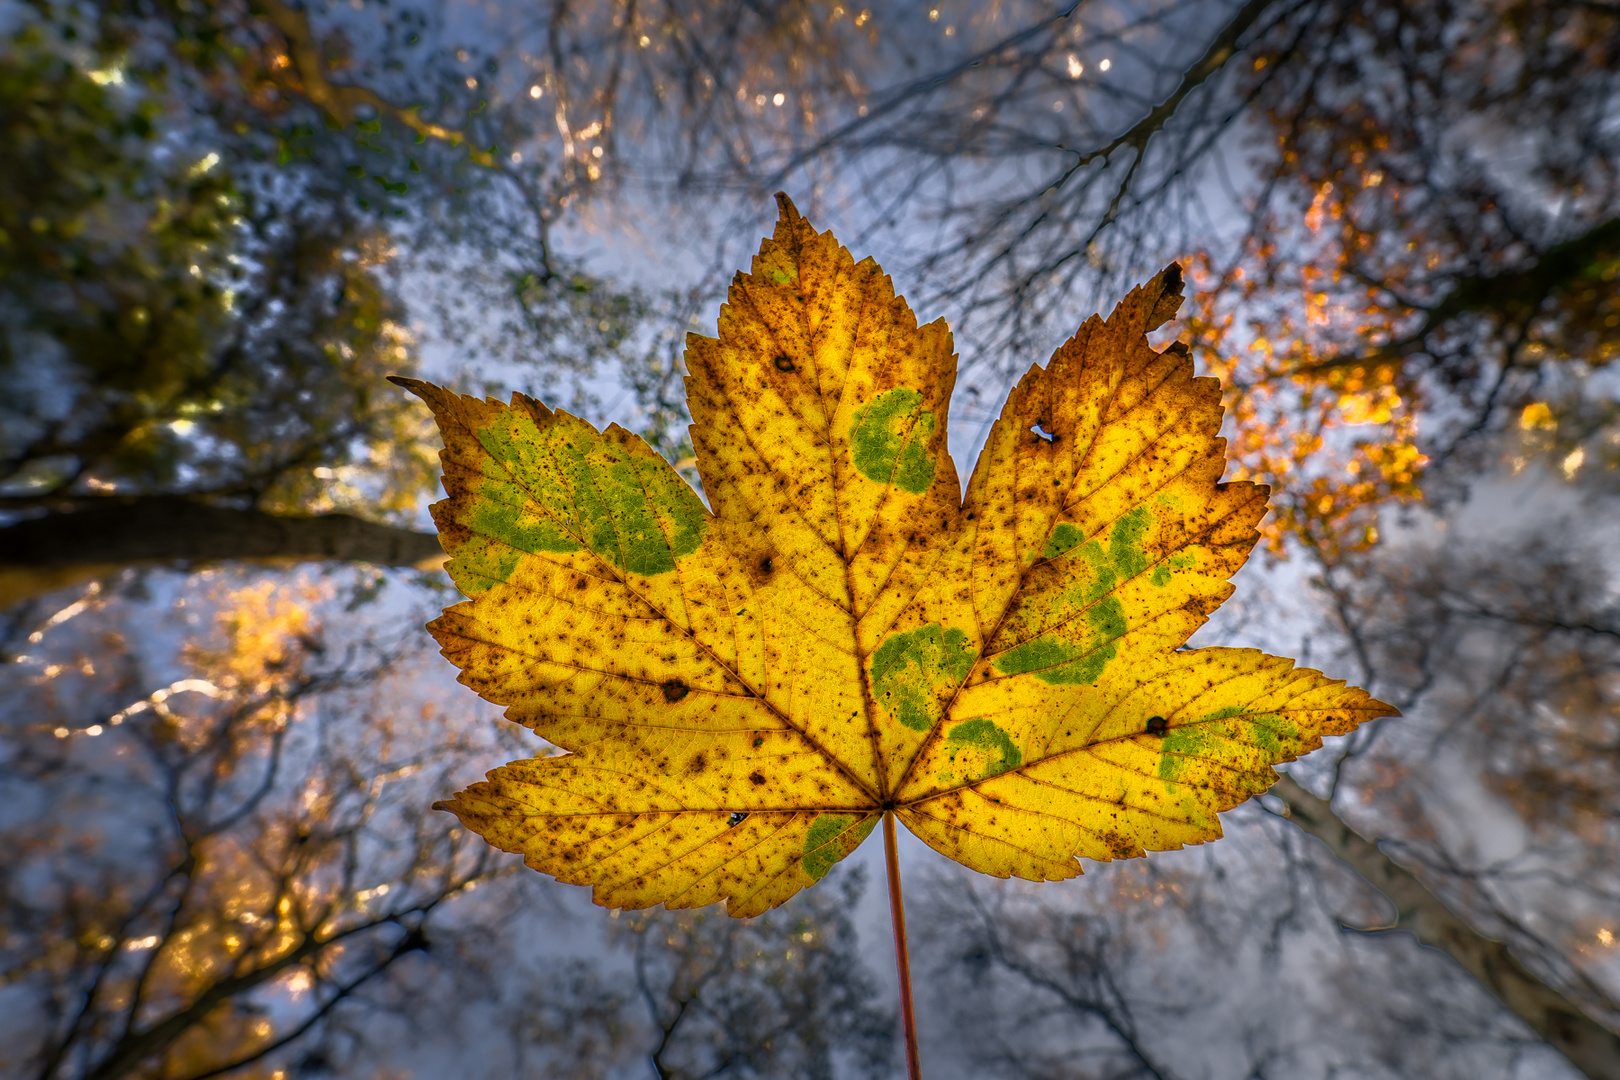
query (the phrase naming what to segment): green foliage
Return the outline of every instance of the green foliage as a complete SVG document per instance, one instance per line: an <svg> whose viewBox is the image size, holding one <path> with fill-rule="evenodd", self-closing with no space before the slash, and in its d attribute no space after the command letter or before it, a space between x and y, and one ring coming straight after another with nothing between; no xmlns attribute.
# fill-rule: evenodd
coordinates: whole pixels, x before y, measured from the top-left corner
<svg viewBox="0 0 1620 1080"><path fill-rule="evenodd" d="M0 128L25 165L0 177L0 360L13 394L0 406L0 507L59 507L110 494L184 494L285 511L360 509L371 517L410 510L432 474L423 446L416 408L382 387L382 375L411 372L421 331L453 345L457 364L471 382L549 388L571 379L579 406L591 408L579 382L606 362L640 369L651 323L668 313L637 291L615 288L554 248L547 234L567 202L547 161L496 169L476 146L511 146L523 129L510 104L484 109L459 69L409 51L430 17L401 10L376 20L385 40L360 54L302 10L275 3L256 9L102 0L56 18L28 20L0 44ZM412 322L397 297L407 275L456 281L421 298ZM661 433L685 418L653 407L646 420ZM390 102L438 101L405 110Z"/></svg>
<svg viewBox="0 0 1620 1080"><path fill-rule="evenodd" d="M118 461L117 470L150 478L174 471L178 449L138 422L144 403L175 399L198 375L200 362L229 319L230 296L217 284L228 252L225 238L239 205L230 177L206 158L165 169L155 168L156 104L109 90L109 72L86 72L49 50L37 30L20 33L0 62L0 136L14 151L13 165L0 173L0 273L7 333L0 341L0 361L42 395L62 392L63 383L98 386L110 404L107 426L91 453ZM35 483L50 481L37 470L50 451L68 450L65 439L36 436L33 446L8 448L36 467ZM20 412L8 429L43 403L26 393L5 407ZM68 360L72 372L59 371L57 356Z"/></svg>
<svg viewBox="0 0 1620 1080"><path fill-rule="evenodd" d="M35 23L14 34L0 53L0 130L16 161L0 175L0 364L13 391L0 408L0 492L9 505L32 505L107 494L181 493L222 496L272 509L323 510L354 502L384 513L411 507L429 475L424 457L378 449L416 434L416 413L379 389L383 375L412 368L412 338L379 270L392 251L381 221L357 208L335 152L300 161L287 149L317 131L284 109L256 114L243 109L248 87L225 82L218 110L199 98L203 77L231 79L204 34L176 35L169 55L135 64L121 51L84 53ZM199 57L214 67L187 70Z"/></svg>

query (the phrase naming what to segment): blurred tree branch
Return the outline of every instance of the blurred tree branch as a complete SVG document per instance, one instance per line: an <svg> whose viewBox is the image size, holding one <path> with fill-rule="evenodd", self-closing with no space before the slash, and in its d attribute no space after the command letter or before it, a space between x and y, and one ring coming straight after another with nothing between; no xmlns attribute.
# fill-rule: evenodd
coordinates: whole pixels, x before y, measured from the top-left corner
<svg viewBox="0 0 1620 1080"><path fill-rule="evenodd" d="M1461 317L1486 313L1510 322L1535 316L1548 299L1577 281L1589 278L1620 252L1620 218L1611 218L1576 236L1548 247L1529 265L1506 271L1458 276L1449 282L1446 294L1431 306L1413 298L1397 297L1398 301L1421 315L1418 325L1397 340L1368 352L1347 353L1304 364L1295 369L1300 375L1321 375L1333 370L1402 360Z"/></svg>
<svg viewBox="0 0 1620 1080"><path fill-rule="evenodd" d="M425 138L434 138L458 147L468 140L463 131L421 119L417 110L394 105L366 86L331 83L321 42L310 24L307 12L277 0L253 0L254 4L264 10L268 19L285 38L291 63L298 76L298 82L278 81L300 93L345 126L358 120L358 109L367 107L390 117ZM496 160L490 152L469 146L469 157L480 165L493 166Z"/></svg>
<svg viewBox="0 0 1620 1080"><path fill-rule="evenodd" d="M1343 656L1408 715L1398 725L1376 722L1346 739L1328 768L1325 799L1287 776L1272 788L1280 812L1391 901L1396 918L1372 931L1405 930L1450 958L1586 1076L1620 1078L1620 1036L1611 1026L1620 1009L1582 942L1613 908L1614 801L1617 785L1615 680L1620 671L1620 611L1613 602L1611 562L1556 519L1499 525L1500 535L1445 527L1434 542L1412 541L1339 561L1318 556L1330 624L1343 640ZM1517 855L1495 852L1462 821L1483 811L1508 814L1535 841ZM1336 792L1378 791L1359 812L1366 824L1354 828L1332 806ZM1482 789L1455 794L1432 780L1446 765L1478 778ZM1552 897L1538 895L1536 882L1546 882ZM1539 910L1554 896L1558 911Z"/></svg>
<svg viewBox="0 0 1620 1080"><path fill-rule="evenodd" d="M1316 796L1286 775L1268 792L1283 804L1281 815L1324 843L1332 855L1389 899L1396 911L1394 923L1370 929L1377 934L1401 929L1412 933L1422 943L1445 953L1480 982L1542 1038L1592 1080L1620 1080L1620 1036L1592 1018L1574 1002L1526 968L1503 943L1481 934L1447 907L1417 876L1388 856L1376 842L1363 838L1334 813L1329 802Z"/></svg>
<svg viewBox="0 0 1620 1080"><path fill-rule="evenodd" d="M335 559L393 567L437 569L445 559L436 535L375 523L345 514L297 516L221 506L170 496L78 500L70 509L0 528L0 607L17 603L70 582L95 577L119 566L184 563L199 564L228 559L271 561Z"/></svg>

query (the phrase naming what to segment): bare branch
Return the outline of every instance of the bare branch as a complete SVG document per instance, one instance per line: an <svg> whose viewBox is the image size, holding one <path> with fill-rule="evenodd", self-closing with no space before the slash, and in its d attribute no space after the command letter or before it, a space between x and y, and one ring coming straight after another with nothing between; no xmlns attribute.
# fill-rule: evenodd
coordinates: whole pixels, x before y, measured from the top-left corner
<svg viewBox="0 0 1620 1080"><path fill-rule="evenodd" d="M1482 935L1454 913L1409 870L1392 860L1375 842L1359 835L1334 813L1330 805L1285 775L1270 791L1286 807L1283 816L1324 843L1336 858L1389 898L1397 912L1394 923L1378 930L1408 930L1422 943L1445 953L1476 978L1538 1035L1593 1080L1620 1080L1620 1036L1592 1019L1579 1006L1526 968L1502 943Z"/></svg>

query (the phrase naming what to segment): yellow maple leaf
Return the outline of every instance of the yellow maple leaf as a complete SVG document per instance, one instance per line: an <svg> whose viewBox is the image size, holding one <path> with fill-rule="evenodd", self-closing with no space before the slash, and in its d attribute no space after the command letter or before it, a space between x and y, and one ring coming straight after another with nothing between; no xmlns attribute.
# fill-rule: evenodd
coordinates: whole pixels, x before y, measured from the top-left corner
<svg viewBox="0 0 1620 1080"><path fill-rule="evenodd" d="M1181 647L1230 592L1267 506L1264 486L1218 482L1225 465L1218 381L1195 377L1184 347L1153 351L1144 336L1174 315L1182 295L1176 266L1131 293L1106 321L1095 317L1011 392L963 497L945 437L956 360L944 320L920 327L881 269L813 229L783 196L775 234L731 287L716 339L689 335L686 378L697 464L709 505L642 440L614 424L604 431L519 394L507 406L400 379L432 407L443 436L446 499L433 507L454 580L466 597L429 626L467 684L565 753L507 764L443 805L491 843L614 907L698 906L726 899L731 915L757 915L821 878L890 812L933 848L981 872L1052 881L1081 873L1077 857L1116 859L1220 837L1218 814L1272 785L1273 767L1392 709L1360 690L1252 649Z"/></svg>

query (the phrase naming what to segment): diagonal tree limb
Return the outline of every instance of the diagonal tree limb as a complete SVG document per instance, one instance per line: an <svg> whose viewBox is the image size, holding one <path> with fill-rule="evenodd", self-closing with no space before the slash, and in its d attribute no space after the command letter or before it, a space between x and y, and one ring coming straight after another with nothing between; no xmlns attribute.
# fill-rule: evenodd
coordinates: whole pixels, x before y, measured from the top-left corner
<svg viewBox="0 0 1620 1080"><path fill-rule="evenodd" d="M1399 339L1368 352L1349 351L1288 370L1289 379L1299 374L1319 374L1335 369L1402 361L1413 353L1422 351L1431 335L1463 316L1489 311L1508 319L1533 317L1546 299L1587 273L1595 261L1613 252L1620 243L1620 217L1605 220L1579 235L1550 246L1529 266L1509 271L1457 276L1447 294L1430 308L1396 296L1398 302L1423 313L1417 326Z"/></svg>
<svg viewBox="0 0 1620 1080"><path fill-rule="evenodd" d="M1134 148L1139 155L1145 152L1148 142L1169 123L1183 102L1196 90L1220 71L1239 50L1239 42L1276 0L1249 0L1228 22L1203 53L1184 73L1176 89L1127 130L1106 144L1081 156L1069 173L1100 159L1109 158L1115 151L1128 146Z"/></svg>
<svg viewBox="0 0 1620 1080"><path fill-rule="evenodd" d="M330 998L291 1030L256 1050L229 1062L192 1075L186 1080L208 1080L246 1067L293 1043L304 1036L340 1004L347 1000L364 984L383 973L398 959L409 952L428 949L426 943L418 943L420 936L408 937L397 946L380 962L360 975L338 986Z"/></svg>
<svg viewBox="0 0 1620 1080"><path fill-rule="evenodd" d="M320 43L305 13L279 0L255 0L255 5L263 10L269 22L281 33L288 46L288 58L299 80L294 89L345 125L355 121L357 107L364 105L389 116L426 138L433 138L458 146L468 142L465 132L423 120L415 110L395 106L367 87L332 83L327 76L327 66ZM469 157L480 164L492 167L495 163L493 155L469 146Z"/></svg>
<svg viewBox="0 0 1620 1080"><path fill-rule="evenodd" d="M1458 916L1413 873L1390 858L1375 842L1356 833L1333 811L1329 802L1316 796L1285 775L1269 790L1285 807L1281 815L1324 843L1332 854L1390 900L1398 913L1391 929L1408 930L1423 944L1446 953L1517 1015L1543 1040L1592 1080L1620 1080L1620 1035L1594 1020L1581 1007L1525 967L1503 943L1486 937Z"/></svg>

